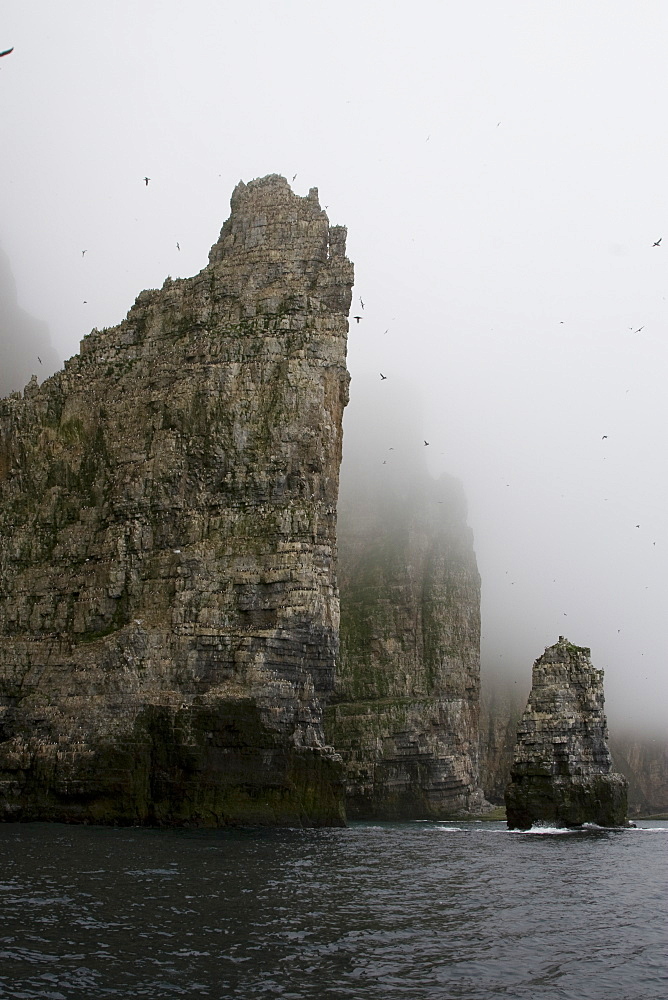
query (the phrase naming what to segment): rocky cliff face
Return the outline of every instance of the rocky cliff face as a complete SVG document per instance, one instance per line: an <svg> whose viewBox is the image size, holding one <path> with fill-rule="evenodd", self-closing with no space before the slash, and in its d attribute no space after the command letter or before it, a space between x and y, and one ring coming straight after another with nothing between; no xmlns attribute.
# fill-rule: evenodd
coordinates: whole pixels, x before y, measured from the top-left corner
<svg viewBox="0 0 668 1000"><path fill-rule="evenodd" d="M668 747L664 738L643 734L643 736L618 734L610 739L610 747L613 761L617 769L624 775L628 782L628 795L629 815L637 817L659 815L668 816Z"/></svg>
<svg viewBox="0 0 668 1000"><path fill-rule="evenodd" d="M510 781L505 796L508 826L526 830L536 821L568 826L591 822L604 826L623 825L627 820L627 782L623 776L612 772L607 740L607 725L604 713L603 672L591 665L589 648L577 647L561 636L559 642L547 650L533 665L531 694L517 731L517 740Z"/></svg>
<svg viewBox="0 0 668 1000"><path fill-rule="evenodd" d="M480 584L461 487L447 476L435 482L420 462L397 469L377 458L359 462L343 480L339 518L339 577L341 600L341 654L334 701L327 710L327 736L344 758L346 769L346 804L349 817L390 819L445 816L480 810L485 802L478 786ZM424 447L416 435L416 448Z"/></svg>
<svg viewBox="0 0 668 1000"><path fill-rule="evenodd" d="M342 413L347 400L346 341L353 268L345 256L345 229L330 226L313 189L305 199L295 196L283 178L272 176L235 188L231 213L202 273L140 294L124 322L112 329L92 332L62 372L0 402L0 814L5 818L162 823L342 823L341 765L323 737L322 704L333 690L340 610L333 565Z"/></svg>

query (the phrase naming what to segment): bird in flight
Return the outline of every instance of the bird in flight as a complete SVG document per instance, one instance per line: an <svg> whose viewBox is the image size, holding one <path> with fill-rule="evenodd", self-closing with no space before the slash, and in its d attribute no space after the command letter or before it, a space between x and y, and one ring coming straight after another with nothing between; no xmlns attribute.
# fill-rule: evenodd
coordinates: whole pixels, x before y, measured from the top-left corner
<svg viewBox="0 0 668 1000"><path fill-rule="evenodd" d="M81 253L82 253L82 257L84 257L86 252L87 252L86 250L82 250Z"/></svg>
<svg viewBox="0 0 668 1000"><path fill-rule="evenodd" d="M40 364L42 364L42 361L40 357L38 356L37 355L37 359Z"/></svg>
<svg viewBox="0 0 668 1000"><path fill-rule="evenodd" d="M424 441L424 446L428 446L429 444L429 442L425 440Z"/></svg>
<svg viewBox="0 0 668 1000"><path fill-rule="evenodd" d="M364 303L360 295L360 304L363 311L365 307L364 304Z"/></svg>
<svg viewBox="0 0 668 1000"><path fill-rule="evenodd" d="M661 244L662 240L662 238L660 238L652 244L653 247L657 247Z"/></svg>
<svg viewBox="0 0 668 1000"><path fill-rule="evenodd" d="M13 51L13 47L9 49L1 52L0 53L0 57L3 57L8 55L12 53Z"/></svg>
<svg viewBox="0 0 668 1000"><path fill-rule="evenodd" d="M146 186L148 186L150 179L150 178L146 176L143 178Z"/></svg>
<svg viewBox="0 0 668 1000"><path fill-rule="evenodd" d="M358 316L357 315L353 317L359 325L360 320L364 317Z"/></svg>
<svg viewBox="0 0 668 1000"><path fill-rule="evenodd" d="M180 245L178 241L176 243L176 247L180 252Z"/></svg>
<svg viewBox="0 0 668 1000"><path fill-rule="evenodd" d="M294 182L297 176L297 173L295 173L292 178L292 182Z"/></svg>
<svg viewBox="0 0 668 1000"><path fill-rule="evenodd" d="M603 440L607 439L608 435L604 434L602 437L602 441Z"/></svg>
<svg viewBox="0 0 668 1000"><path fill-rule="evenodd" d="M384 373L379 373L380 375L381 380L385 380L388 378L382 374Z"/></svg>

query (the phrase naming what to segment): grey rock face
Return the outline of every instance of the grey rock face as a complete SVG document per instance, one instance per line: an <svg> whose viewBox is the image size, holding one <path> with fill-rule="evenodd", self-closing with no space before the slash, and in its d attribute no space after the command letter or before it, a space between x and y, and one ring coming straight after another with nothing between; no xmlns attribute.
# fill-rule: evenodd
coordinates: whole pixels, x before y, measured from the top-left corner
<svg viewBox="0 0 668 1000"><path fill-rule="evenodd" d="M537 822L575 827L589 821L602 826L624 825L627 821L627 782L623 776L613 772L607 742L607 725L604 713L603 672L591 665L589 649L575 646L561 636L559 642L546 650L533 666L532 689L526 709L518 726L514 760L505 796L508 826L512 828L527 829Z"/></svg>
<svg viewBox="0 0 668 1000"><path fill-rule="evenodd" d="M646 732L641 735L616 734L614 739L610 740L613 757L619 769L628 780L629 815L636 816L668 815L668 747L665 737Z"/></svg>
<svg viewBox="0 0 668 1000"><path fill-rule="evenodd" d="M322 706L333 689L340 615L334 564L342 412L347 400L346 345L353 270L345 255L345 228L330 226L315 191L297 198L282 177L272 176L236 187L229 216L201 274L142 293L120 326L91 333L61 373L0 403L0 817L157 823L342 823L341 763L323 737Z"/></svg>
<svg viewBox="0 0 668 1000"><path fill-rule="evenodd" d="M339 521L339 575L341 598L341 654L335 696L326 713L326 734L343 757L346 771L346 805L349 818L424 818L480 812L486 806L478 779L480 583L461 487L446 476L436 483L420 465L405 476L374 478L358 472L354 483L343 490Z"/></svg>

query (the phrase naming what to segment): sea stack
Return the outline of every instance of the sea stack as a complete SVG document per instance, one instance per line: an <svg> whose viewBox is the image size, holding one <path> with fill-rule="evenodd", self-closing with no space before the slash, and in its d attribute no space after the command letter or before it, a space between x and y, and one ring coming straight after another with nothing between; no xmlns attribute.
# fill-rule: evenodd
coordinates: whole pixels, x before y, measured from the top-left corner
<svg viewBox="0 0 668 1000"><path fill-rule="evenodd" d="M607 741L608 735L604 711L603 672L592 665L589 648L579 647L560 636L558 643L546 649L533 665L532 688L527 705L519 725L510 782L506 789L505 798L508 827L525 830L537 823L569 827L592 823L602 826L622 826L627 824L627 782L623 775L613 772Z"/></svg>
<svg viewBox="0 0 668 1000"><path fill-rule="evenodd" d="M344 823L342 765L323 734L322 708L333 689L339 627L339 604L335 573L336 521L343 410L349 394L346 349L353 269L345 254L346 229L330 225L315 189L298 198L283 177L272 175L235 188L229 217L200 274L142 293L119 326L90 333L63 371L0 402L0 819L203 825L252 824L315 825Z"/></svg>

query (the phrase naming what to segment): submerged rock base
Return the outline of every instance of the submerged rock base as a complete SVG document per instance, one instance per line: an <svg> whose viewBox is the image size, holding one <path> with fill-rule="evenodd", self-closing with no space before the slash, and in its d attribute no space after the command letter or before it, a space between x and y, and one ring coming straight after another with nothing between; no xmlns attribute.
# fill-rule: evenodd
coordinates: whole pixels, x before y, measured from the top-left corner
<svg viewBox="0 0 668 1000"><path fill-rule="evenodd" d="M627 782L623 775L612 772L611 758L607 744L607 725L604 713L603 672L591 665L589 648L577 647L562 637L534 663L531 694L517 731L517 741L510 782L505 794L507 820L509 828L528 829L536 822L569 827L591 822L601 826L621 826L627 824Z"/></svg>

